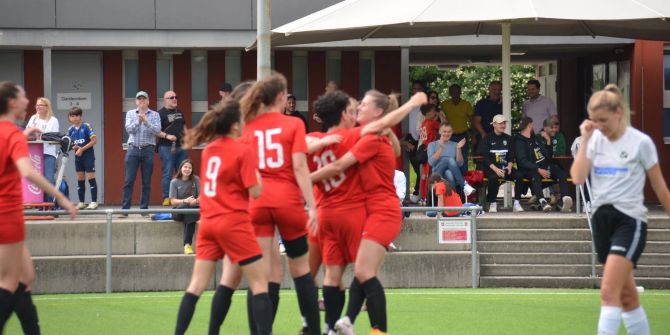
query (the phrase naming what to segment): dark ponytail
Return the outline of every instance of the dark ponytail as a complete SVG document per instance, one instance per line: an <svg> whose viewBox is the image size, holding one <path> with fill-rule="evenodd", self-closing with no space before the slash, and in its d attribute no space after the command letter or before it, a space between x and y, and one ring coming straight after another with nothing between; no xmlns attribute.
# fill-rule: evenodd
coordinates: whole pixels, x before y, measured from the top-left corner
<svg viewBox="0 0 670 335"><path fill-rule="evenodd" d="M215 108L208 111L194 128L187 130L184 142L184 147L188 149L200 144L210 142L218 136L229 134L233 125L240 121L241 116L239 103L231 99L229 99Z"/></svg>

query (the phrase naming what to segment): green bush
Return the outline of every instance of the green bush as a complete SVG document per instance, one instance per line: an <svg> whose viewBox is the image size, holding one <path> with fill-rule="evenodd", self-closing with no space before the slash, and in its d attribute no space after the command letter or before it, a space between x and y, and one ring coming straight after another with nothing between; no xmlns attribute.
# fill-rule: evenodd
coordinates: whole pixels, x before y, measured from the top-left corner
<svg viewBox="0 0 670 335"><path fill-rule="evenodd" d="M502 80L502 70L500 66L463 66L453 69L445 70L441 70L434 66L410 67L410 81L419 80L427 83L427 89L438 92L441 101L448 99L448 87L453 84L459 84L462 88L462 98L468 101L474 106L480 99L485 98L488 94L488 85L492 80ZM516 129L519 122L523 103L527 98L526 87L527 81L534 78L535 68L531 65L514 65L512 68L512 121L513 129Z"/></svg>

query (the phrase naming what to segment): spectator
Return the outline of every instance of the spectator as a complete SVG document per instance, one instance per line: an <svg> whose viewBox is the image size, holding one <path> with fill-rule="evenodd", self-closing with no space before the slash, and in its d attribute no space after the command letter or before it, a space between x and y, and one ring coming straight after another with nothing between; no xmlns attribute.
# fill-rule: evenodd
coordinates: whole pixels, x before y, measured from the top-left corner
<svg viewBox="0 0 670 335"><path fill-rule="evenodd" d="M438 93L434 91L429 91L428 93L427 91L428 100L428 104L432 104L435 105L438 110L438 112L443 111L441 108L441 104L439 98ZM442 120L443 118L441 115L440 119Z"/></svg>
<svg viewBox="0 0 670 335"><path fill-rule="evenodd" d="M442 122L439 129L440 138L428 145L428 161L433 170L433 173L437 173L447 180L450 184L455 186L459 194L465 185L462 173L459 167L463 164L463 157L460 149L465 145L466 141L463 139L457 143L450 141L453 131L451 125Z"/></svg>
<svg viewBox="0 0 670 335"><path fill-rule="evenodd" d="M41 97L37 99L35 107L37 112L28 120L27 129L31 129L30 131L40 133L55 132L59 132L59 121L54 115L51 105L50 100L44 97ZM43 163L43 175L48 180L51 185L55 185L56 163L57 153L59 149L59 145L55 144L44 144L43 154L44 152ZM54 198L45 193L45 197L44 198L46 202L52 202ZM37 129L36 131L32 129Z"/></svg>
<svg viewBox="0 0 670 335"><path fill-rule="evenodd" d="M193 174L193 166L191 161L187 159L179 164L177 175L171 180L169 196L170 203L174 208L178 209L199 208L199 193L200 182L199 177ZM196 223L200 218L199 214L175 214L174 220L184 223L184 254L193 254L193 238Z"/></svg>
<svg viewBox="0 0 670 335"><path fill-rule="evenodd" d="M308 126L307 124L307 120L306 119L300 112L296 111L296 97L292 94L288 94L287 97L286 104L284 110L284 114L290 116L297 117L301 119L305 127L306 131Z"/></svg>
<svg viewBox="0 0 670 335"><path fill-rule="evenodd" d="M558 120L552 117L547 117L543 123L543 129L540 133L536 135L538 141L552 148L552 158L557 156L564 156L566 153L566 145L564 136L558 132L559 127L558 124ZM553 185L543 189L544 197L551 196L549 202L552 205L556 205L559 193L557 189L558 185ZM565 171L560 161L553 159L551 160L557 167L562 169Z"/></svg>
<svg viewBox="0 0 670 335"><path fill-rule="evenodd" d="M68 135L72 140L74 145L73 149L75 152L75 167L77 178L77 187L79 202L77 206L78 209L89 209L93 210L98 208L97 197L97 183L95 177L95 163L94 146L97 142L97 137L89 123L83 123L82 118L83 110L78 107L72 107L68 115L69 120L72 125L68 130ZM85 204L85 183L88 179L91 196L91 202L87 207Z"/></svg>
<svg viewBox="0 0 670 335"><path fill-rule="evenodd" d="M520 203L521 196L524 192L524 187L523 176L513 167L514 159L513 140L511 136L505 133L507 120L504 115L500 114L494 116L492 123L494 129L492 133L486 135L483 139L481 145L484 156L484 163L483 170L488 180L487 201L489 204L488 212L497 212L497 205L496 200L500 185L498 180L507 180L515 182L515 187L513 212L522 212L523 209Z"/></svg>
<svg viewBox="0 0 670 335"><path fill-rule="evenodd" d="M427 148L428 144L436 140L439 134L440 123L438 120L438 112L435 105L429 104L420 106L421 113L425 118L419 130L418 154L421 165L421 172L419 180L420 187L419 190L420 197L423 203L427 198L427 187L430 170L430 165L427 164Z"/></svg>
<svg viewBox="0 0 670 335"><path fill-rule="evenodd" d="M457 84L452 84L449 88L450 99L443 101L441 108L449 122L452 126L454 134L452 136L451 141L458 142L463 139L466 139L466 144L461 149L463 157L464 163L461 167L461 172L464 174L468 167L469 139L470 124L469 123L473 115L472 105L467 101L461 99L461 87Z"/></svg>
<svg viewBox="0 0 670 335"><path fill-rule="evenodd" d="M336 81L334 80L329 80L326 85L324 94L327 93L333 92L337 90L338 90L338 85Z"/></svg>
<svg viewBox="0 0 670 335"><path fill-rule="evenodd" d="M502 114L502 98L501 100L502 84L500 81L493 81L489 83L488 92L488 96L482 99L475 105L474 112L473 121L472 123L477 133L476 132L475 142L479 143L482 138L493 131L493 127L491 124L495 115Z"/></svg>
<svg viewBox="0 0 670 335"><path fill-rule="evenodd" d="M561 210L566 212L570 211L573 203L572 199L568 194L568 190L567 177L566 173L555 164L551 162L551 148L538 142L536 138L532 136L533 132L533 120L528 117L523 117L521 121L519 134L516 137L514 142L515 150L515 156L519 170L523 176L531 181L531 189L534 195L538 198L539 202L534 207L540 208L544 211L551 211L552 208L545 198L542 192L542 179L556 179L559 185L562 198L562 203Z"/></svg>
<svg viewBox="0 0 670 335"><path fill-rule="evenodd" d="M228 83L223 83L219 88L218 95L219 93L220 99L220 100L214 103L213 106L223 103L224 100L228 97L229 97L233 90L232 85Z"/></svg>
<svg viewBox="0 0 670 335"><path fill-rule="evenodd" d="M400 202L400 206L403 207L403 202L406 196L407 184L407 180L405 175L403 171L395 170L394 175L394 184L396 191L398 197ZM411 212L404 212L403 215L405 217L409 217ZM390 246L393 249L395 249L395 244L394 246L392 242Z"/></svg>
<svg viewBox="0 0 670 335"><path fill-rule="evenodd" d="M178 101L176 93L172 91L168 91L164 93L163 101L164 105L158 112L160 116L161 128L157 149L161 160L162 173L161 180L163 206L170 206L170 200L169 194L170 188L170 182L174 173L179 171L178 167L180 163L188 158L186 151L182 149L182 139L184 135L185 126L185 122L183 114L178 108Z"/></svg>
<svg viewBox="0 0 670 335"><path fill-rule="evenodd" d="M551 117L557 117L557 111L554 102L548 97L540 95L540 82L534 79L527 82L527 89L529 100L526 100L523 104L522 116L530 118L534 120L538 120L533 129L536 134L539 134L543 127L543 124L538 121L540 120L544 120Z"/></svg>
<svg viewBox="0 0 670 335"><path fill-rule="evenodd" d="M407 154L411 166L417 177L417 180L420 175L420 165L417 159L417 152L419 136L418 128L422 124L423 120L419 107L412 109L409 115L409 133L405 135L405 136L401 142L401 146ZM412 94L416 94L416 93L425 91L425 86L422 81L413 81L412 90ZM418 202L420 200L419 193L419 182L415 182L414 189L410 197L410 201L414 203Z"/></svg>
<svg viewBox="0 0 670 335"><path fill-rule="evenodd" d="M437 198L437 207L462 207L463 203L459 194L449 182L443 179L439 173L435 173L431 175L429 181L434 189L435 195ZM452 217L460 215L460 211L445 211L441 214L444 216Z"/></svg>
<svg viewBox="0 0 670 335"><path fill-rule="evenodd" d="M125 124L125 128L129 136L127 150L125 158L125 170L124 187L122 205L122 209L129 209L131 204L134 183L137 175L137 170L140 169L142 177L142 187L140 205L140 209L148 209L151 184L151 177L153 170L153 160L156 141L156 136L162 135L163 139L165 135L161 130L161 123L159 114L149 108L149 95L144 91L139 91L136 95L136 109L131 110L126 113ZM127 217L127 214L121 214L122 217Z"/></svg>

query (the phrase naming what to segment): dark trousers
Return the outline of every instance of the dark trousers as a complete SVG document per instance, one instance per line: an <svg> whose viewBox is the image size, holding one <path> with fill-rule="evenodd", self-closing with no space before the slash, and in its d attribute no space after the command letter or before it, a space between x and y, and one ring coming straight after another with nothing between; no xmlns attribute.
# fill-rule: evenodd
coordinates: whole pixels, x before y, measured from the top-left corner
<svg viewBox="0 0 670 335"><path fill-rule="evenodd" d="M491 203L496 201L496 200L500 185L500 180L502 179L515 182L514 187L514 200L520 200L521 196L524 192L525 187L523 179L523 175L517 170L513 169L510 174L506 173L504 178L500 178L490 167L485 167L484 172L488 181L487 202Z"/></svg>
<svg viewBox="0 0 670 335"><path fill-rule="evenodd" d="M531 190L534 196L536 196L538 200L544 198L542 191L542 177L536 169L522 169L521 172L524 178L531 180ZM547 168L550 172L550 178L557 180L560 189L561 197L568 196L569 192L567 180L567 174L561 167L553 163Z"/></svg>
<svg viewBox="0 0 670 335"><path fill-rule="evenodd" d="M146 146L141 148L134 146L129 146L125 158L125 170L124 187L122 205L122 209L129 209L131 204L132 198L133 188L136 178L138 168L141 170L142 182L142 187L140 205L140 209L147 209L149 204L152 171L153 173L154 146Z"/></svg>
<svg viewBox="0 0 670 335"><path fill-rule="evenodd" d="M417 147L418 141L414 140L411 134L407 134L404 139L404 140L413 144L414 145L414 149L410 151L406 151L410 164L417 176L415 185L412 194L419 195L420 179L421 174L420 169L420 165L418 161L417 152ZM409 177L408 180L409 182Z"/></svg>

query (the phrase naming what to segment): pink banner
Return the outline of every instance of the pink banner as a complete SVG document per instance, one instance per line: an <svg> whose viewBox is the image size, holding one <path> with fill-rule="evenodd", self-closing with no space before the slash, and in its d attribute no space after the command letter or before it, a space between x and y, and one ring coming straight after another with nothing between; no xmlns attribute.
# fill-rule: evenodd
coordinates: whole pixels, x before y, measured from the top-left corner
<svg viewBox="0 0 670 335"><path fill-rule="evenodd" d="M23 198L24 203L39 203L44 201L44 193L40 188L26 180L25 178L22 178L22 182ZM44 151L42 142L34 142L30 141L28 145L29 147L29 155L31 163L34 169L43 175L43 151Z"/></svg>

